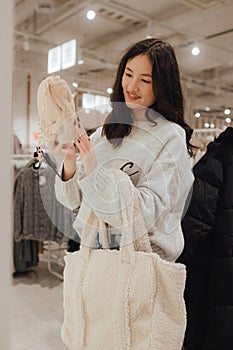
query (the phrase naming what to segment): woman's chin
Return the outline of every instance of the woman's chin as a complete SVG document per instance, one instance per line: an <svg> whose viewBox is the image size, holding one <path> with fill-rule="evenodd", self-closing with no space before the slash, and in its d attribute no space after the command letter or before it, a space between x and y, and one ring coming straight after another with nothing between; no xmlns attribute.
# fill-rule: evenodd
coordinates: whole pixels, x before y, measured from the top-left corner
<svg viewBox="0 0 233 350"><path fill-rule="evenodd" d="M136 103L137 102L132 102L126 101L126 104L128 108L135 110L145 109L145 107L141 105Z"/></svg>

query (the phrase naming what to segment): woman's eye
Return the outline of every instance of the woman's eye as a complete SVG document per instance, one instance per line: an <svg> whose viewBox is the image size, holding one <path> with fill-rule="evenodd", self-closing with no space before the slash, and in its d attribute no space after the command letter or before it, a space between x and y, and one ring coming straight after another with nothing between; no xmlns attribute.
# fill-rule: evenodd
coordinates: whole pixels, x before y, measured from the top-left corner
<svg viewBox="0 0 233 350"><path fill-rule="evenodd" d="M126 73L124 74L128 77L132 77L132 74L128 73Z"/></svg>
<svg viewBox="0 0 233 350"><path fill-rule="evenodd" d="M150 82L152 81L148 81L144 79L142 79L142 81L148 84L152 83Z"/></svg>

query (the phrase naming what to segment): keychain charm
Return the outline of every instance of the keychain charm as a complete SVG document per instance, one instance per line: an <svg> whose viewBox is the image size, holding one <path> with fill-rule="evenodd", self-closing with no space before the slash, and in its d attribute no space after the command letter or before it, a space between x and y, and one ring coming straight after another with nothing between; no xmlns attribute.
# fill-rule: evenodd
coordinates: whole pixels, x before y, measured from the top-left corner
<svg viewBox="0 0 233 350"><path fill-rule="evenodd" d="M35 161L33 165L33 169L38 170L40 167L42 163L43 157L43 151L41 147L42 146L37 146L36 148L36 152L35 150L34 155Z"/></svg>

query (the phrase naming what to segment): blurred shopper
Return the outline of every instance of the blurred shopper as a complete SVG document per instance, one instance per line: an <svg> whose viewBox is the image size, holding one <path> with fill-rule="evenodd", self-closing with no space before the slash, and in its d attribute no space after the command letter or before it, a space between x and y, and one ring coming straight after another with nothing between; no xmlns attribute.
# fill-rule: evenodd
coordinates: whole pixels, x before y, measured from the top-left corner
<svg viewBox="0 0 233 350"><path fill-rule="evenodd" d="M219 137L208 145L206 153L193 169L195 178L191 202L188 210L182 222L182 227L185 239L185 245L184 250L178 261L187 265L187 278L185 296L188 320L185 341L185 350L233 350L233 344L233 128L228 127Z"/></svg>

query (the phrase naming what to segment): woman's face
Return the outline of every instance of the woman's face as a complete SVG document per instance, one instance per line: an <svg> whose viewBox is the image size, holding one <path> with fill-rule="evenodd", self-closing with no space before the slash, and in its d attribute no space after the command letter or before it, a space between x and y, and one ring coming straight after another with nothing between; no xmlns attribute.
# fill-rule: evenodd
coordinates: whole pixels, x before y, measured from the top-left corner
<svg viewBox="0 0 233 350"><path fill-rule="evenodd" d="M135 57L129 60L126 65L124 73L122 79L122 85L125 101L127 106L132 109L139 109L151 106L155 101L155 97L152 86L152 65L148 55L144 54Z"/></svg>

